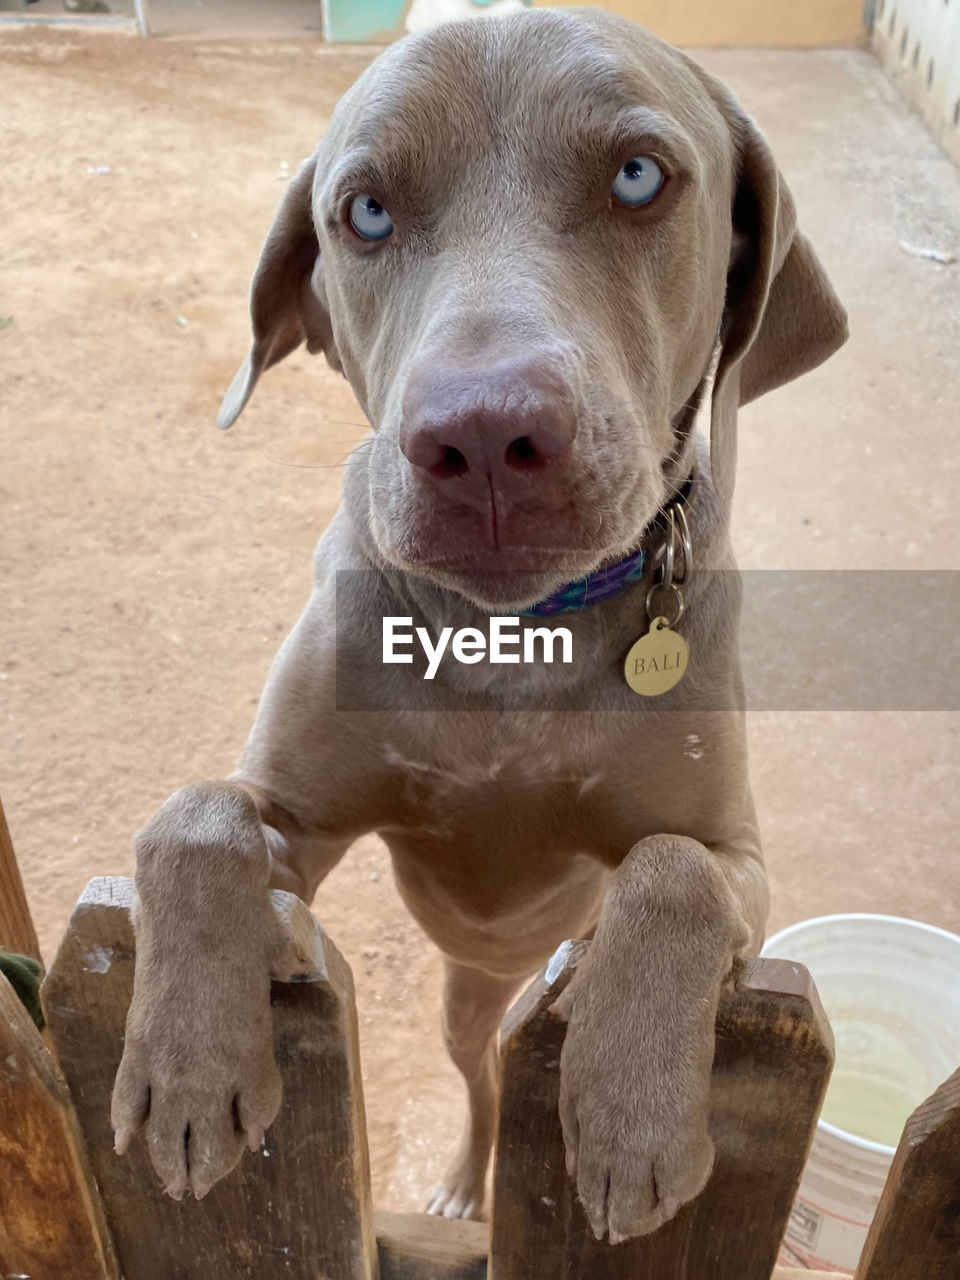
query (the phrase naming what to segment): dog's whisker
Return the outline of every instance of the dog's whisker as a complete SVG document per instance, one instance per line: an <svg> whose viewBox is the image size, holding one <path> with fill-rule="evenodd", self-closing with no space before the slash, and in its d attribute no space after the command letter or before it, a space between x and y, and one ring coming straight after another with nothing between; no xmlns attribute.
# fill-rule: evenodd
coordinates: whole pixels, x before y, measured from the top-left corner
<svg viewBox="0 0 960 1280"><path fill-rule="evenodd" d="M346 462L323 464L299 463L298 462L288 461L274 457L264 451L263 457L268 461L275 465L292 468L301 469L336 469L346 465Z"/></svg>
<svg viewBox="0 0 960 1280"><path fill-rule="evenodd" d="M342 459L333 463L321 463L299 462L275 457L265 450L262 456L275 465L304 469L339 469L360 461L356 456L365 446L372 444L372 440L363 439Z"/></svg>
<svg viewBox="0 0 960 1280"><path fill-rule="evenodd" d="M337 425L345 425L357 429L368 431L372 429L370 422L347 420L330 417L326 417L319 420L318 425L325 425L331 423Z"/></svg>

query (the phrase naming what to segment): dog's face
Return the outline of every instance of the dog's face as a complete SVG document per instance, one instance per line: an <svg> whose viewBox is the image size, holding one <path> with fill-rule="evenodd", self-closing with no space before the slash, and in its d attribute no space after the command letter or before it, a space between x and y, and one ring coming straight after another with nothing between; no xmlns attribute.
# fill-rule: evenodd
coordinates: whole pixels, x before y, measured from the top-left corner
<svg viewBox="0 0 960 1280"><path fill-rule="evenodd" d="M340 101L319 151L296 176L265 247L253 292L254 350L227 397L221 422L237 415L260 371L305 339L343 369L377 433L366 462L370 533L386 563L420 572L488 607L521 607L632 548L670 491L685 479L692 412L718 343L742 328L736 360L755 342L777 264L793 237L792 216L778 229L777 175L761 141L721 89L683 56L632 25L600 14L535 11L506 18L444 25L390 47ZM780 381L765 369L756 381Z"/></svg>

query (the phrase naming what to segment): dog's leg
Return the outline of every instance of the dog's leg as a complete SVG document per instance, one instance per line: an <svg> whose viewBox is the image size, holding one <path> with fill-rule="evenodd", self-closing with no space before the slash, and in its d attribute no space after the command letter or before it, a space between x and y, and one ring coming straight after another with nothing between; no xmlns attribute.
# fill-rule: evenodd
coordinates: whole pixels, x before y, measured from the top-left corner
<svg viewBox="0 0 960 1280"><path fill-rule="evenodd" d="M427 1206L427 1212L450 1218L477 1219L483 1213L486 1173L495 1132L499 1081L498 1034L500 1024L513 996L524 979L494 977L480 970L463 966L445 957L442 1027L445 1043L451 1058L464 1077L468 1093L468 1116L456 1156Z"/></svg>
<svg viewBox="0 0 960 1280"><path fill-rule="evenodd" d="M231 780L190 785L171 796L137 835L136 968L123 1055L114 1089L112 1114L119 1153L143 1127L155 1170L172 1196L203 1195L238 1162L245 1143L255 1148L280 1107L281 1085L274 1055L269 981L295 973L297 947L287 920L274 909L270 889L290 891L309 904L321 881L357 837L376 825L385 772L376 740L366 738L366 723L337 714L333 619L337 618L332 573L316 587L306 610L274 661L238 772Z"/></svg>
<svg viewBox="0 0 960 1280"><path fill-rule="evenodd" d="M554 1008L569 1023L561 1060L560 1110L570 1174L576 1177L579 1196L597 1239L609 1234L610 1243L654 1231L704 1188L714 1161L708 1126L709 1094L716 1014L721 988L737 957L758 941L766 908L766 887L758 850L735 845L707 847L690 838L662 835L637 843L611 879L591 949Z"/></svg>
<svg viewBox="0 0 960 1280"><path fill-rule="evenodd" d="M175 793L137 836L136 969L123 1055L114 1090L112 1114L119 1154L144 1126L152 1163L169 1193L179 1200L188 1191L200 1198L237 1163L245 1145L255 1149L279 1109L282 1086L274 1060L270 1000L270 977L287 977L295 960L293 941L273 909L268 889L283 888L309 901L320 879L341 856L347 844L319 838L270 804L263 790L234 781L197 784Z"/></svg>

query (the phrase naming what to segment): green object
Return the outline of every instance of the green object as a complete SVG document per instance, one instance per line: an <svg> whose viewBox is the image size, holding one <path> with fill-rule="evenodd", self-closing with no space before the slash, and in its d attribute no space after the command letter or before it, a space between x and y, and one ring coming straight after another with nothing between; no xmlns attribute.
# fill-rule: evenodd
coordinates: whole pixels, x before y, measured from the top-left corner
<svg viewBox="0 0 960 1280"><path fill-rule="evenodd" d="M483 12L497 0L323 0L323 22L325 39L332 42L358 43L367 42L386 42L403 35L406 30L417 30L443 20L466 17ZM521 0L526 5L531 0Z"/></svg>
<svg viewBox="0 0 960 1280"><path fill-rule="evenodd" d="M376 39L387 40L403 32L399 26L406 7L405 0L328 0L324 7L326 20L325 33L327 39L335 42L358 43Z"/></svg>
<svg viewBox="0 0 960 1280"><path fill-rule="evenodd" d="M0 972L7 979L39 1030L43 1031L45 1024L40 999L40 988L44 972L43 967L40 962L32 957L8 952L0 950Z"/></svg>

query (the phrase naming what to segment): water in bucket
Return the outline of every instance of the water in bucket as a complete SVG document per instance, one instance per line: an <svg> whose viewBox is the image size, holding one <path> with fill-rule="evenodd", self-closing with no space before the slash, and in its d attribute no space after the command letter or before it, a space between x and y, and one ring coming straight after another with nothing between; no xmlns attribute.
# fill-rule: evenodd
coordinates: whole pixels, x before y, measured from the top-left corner
<svg viewBox="0 0 960 1280"><path fill-rule="evenodd" d="M960 1066L960 937L913 921L888 916L847 915L817 918L791 927L769 939L762 954L800 962L810 970L834 1032L837 1061L785 1240L780 1262L804 1268L832 1270L853 1274L905 1123L913 1111Z"/></svg>

